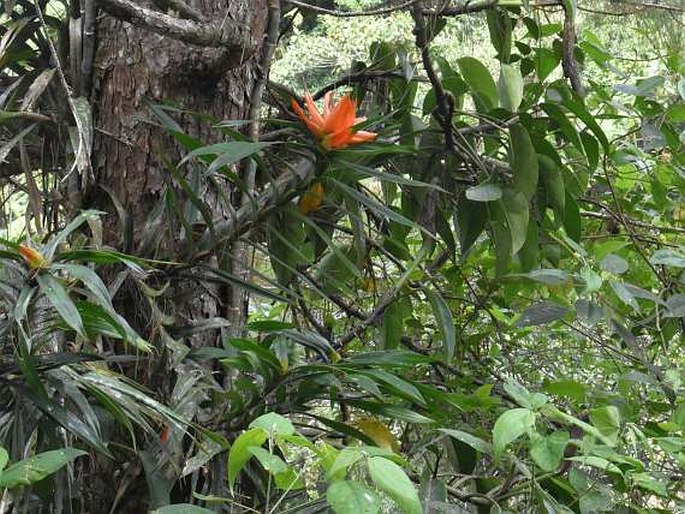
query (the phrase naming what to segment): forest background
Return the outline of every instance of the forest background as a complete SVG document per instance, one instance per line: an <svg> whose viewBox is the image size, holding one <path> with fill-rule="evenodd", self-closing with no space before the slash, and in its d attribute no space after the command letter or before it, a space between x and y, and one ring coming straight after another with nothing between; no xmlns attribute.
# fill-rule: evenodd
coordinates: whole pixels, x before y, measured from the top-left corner
<svg viewBox="0 0 685 514"><path fill-rule="evenodd" d="M315 513L684 512L685 421L683 339L685 324L685 29L682 3L584 0L373 1L183 0L4 0L0 43L0 172L3 244L0 254L0 513Z"/></svg>

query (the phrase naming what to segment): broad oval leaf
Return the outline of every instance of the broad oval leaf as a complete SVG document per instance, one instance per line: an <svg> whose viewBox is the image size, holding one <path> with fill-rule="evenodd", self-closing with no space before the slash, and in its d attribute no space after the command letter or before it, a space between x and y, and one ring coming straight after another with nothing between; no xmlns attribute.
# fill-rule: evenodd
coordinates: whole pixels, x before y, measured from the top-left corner
<svg viewBox="0 0 685 514"><path fill-rule="evenodd" d="M474 449L485 454L492 454L492 448L491 444L469 433L458 430L450 429L439 429L440 431L451 437L468 445Z"/></svg>
<svg viewBox="0 0 685 514"><path fill-rule="evenodd" d="M653 265L662 265L680 268L685 268L685 254L671 249L660 249L653 253L649 260Z"/></svg>
<svg viewBox="0 0 685 514"><path fill-rule="evenodd" d="M281 415L274 412L270 412L259 417L250 423L249 428L262 428L267 434L272 433L276 435L293 435L296 431L291 421Z"/></svg>
<svg viewBox="0 0 685 514"><path fill-rule="evenodd" d="M513 186L515 190L523 194L529 202L536 192L539 177L538 160L537 154L533 145L528 131L520 124L513 124L510 129L512 157L511 158L511 163L513 174Z"/></svg>
<svg viewBox="0 0 685 514"><path fill-rule="evenodd" d="M502 189L498 184L486 183L468 188L465 193L467 199L477 202L489 202L497 200L502 197Z"/></svg>
<svg viewBox="0 0 685 514"><path fill-rule="evenodd" d="M227 465L228 469L227 473L229 486L232 490L236 479L242 469L252 456L250 447L261 446L268 438L266 431L258 427L247 431L240 435L235 441L231 447L229 452Z"/></svg>
<svg viewBox="0 0 685 514"><path fill-rule="evenodd" d="M485 65L478 60L472 57L464 57L458 60L458 64L462 76L472 92L483 97L488 103L488 110L498 105L498 96L497 87L490 73Z"/></svg>
<svg viewBox="0 0 685 514"><path fill-rule="evenodd" d="M591 409L589 415L592 425L605 437L614 444L618 441L618 437L620 430L620 412L616 406L611 405L599 408Z"/></svg>
<svg viewBox="0 0 685 514"><path fill-rule="evenodd" d="M345 480L333 482L329 487L326 494L326 498L333 511L337 514L375 514L380 512L380 499L376 493L359 482Z"/></svg>
<svg viewBox="0 0 685 514"><path fill-rule="evenodd" d="M516 254L524 245L527 237L529 218L529 203L521 192L505 189L501 200L504 212L511 237L511 255Z"/></svg>
<svg viewBox="0 0 685 514"><path fill-rule="evenodd" d="M493 446L495 458L498 458L503 452L506 446L530 430L535 426L536 415L533 411L523 408L515 408L505 412L496 420L493 430Z"/></svg>
<svg viewBox="0 0 685 514"><path fill-rule="evenodd" d="M555 302L547 300L544 300L527 307L516 322L516 327L527 327L540 325L544 325L563 318L569 311L567 308Z"/></svg>
<svg viewBox="0 0 685 514"><path fill-rule="evenodd" d="M534 441L530 449L530 455L537 465L545 472L551 472L557 469L561 462L564 452L569 440L569 433L565 431L557 431L545 436L541 436Z"/></svg>
<svg viewBox="0 0 685 514"><path fill-rule="evenodd" d="M368 462L369 475L378 488L387 493L395 502L405 514L423 514L423 508L414 485L401 467L393 462L383 457L371 457Z"/></svg>
<svg viewBox="0 0 685 514"><path fill-rule="evenodd" d="M522 102L524 86L523 80L520 69L517 65L507 64L502 63L498 85L499 92L500 106L508 110L513 112L517 111Z"/></svg>

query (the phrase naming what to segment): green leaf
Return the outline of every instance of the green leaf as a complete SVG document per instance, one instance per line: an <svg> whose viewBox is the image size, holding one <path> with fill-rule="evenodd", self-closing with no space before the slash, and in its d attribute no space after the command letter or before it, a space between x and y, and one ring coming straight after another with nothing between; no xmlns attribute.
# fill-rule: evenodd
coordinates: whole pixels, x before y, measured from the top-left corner
<svg viewBox="0 0 685 514"><path fill-rule="evenodd" d="M97 219L100 215L105 214L104 212L95 210L85 210L78 215L63 229L54 237L50 239L44 248L43 254L47 261L52 261L58 247L67 240L68 236L77 229L84 223L90 219Z"/></svg>
<svg viewBox="0 0 685 514"><path fill-rule="evenodd" d="M518 65L507 64L501 63L500 75L498 83L499 97L501 107L510 111L516 112L521 104L523 98L524 84L520 69Z"/></svg>
<svg viewBox="0 0 685 514"><path fill-rule="evenodd" d="M541 83L555 70L561 61L561 56L549 48L534 48L535 56L535 64L538 77Z"/></svg>
<svg viewBox="0 0 685 514"><path fill-rule="evenodd" d="M685 268L685 254L671 249L660 249L653 253L649 260L651 264L668 266L680 268Z"/></svg>
<svg viewBox="0 0 685 514"><path fill-rule="evenodd" d="M386 384L394 389L402 395L419 405L423 406L427 405L425 400L416 386L392 373L382 369L369 369L361 371L357 373L371 378L376 382Z"/></svg>
<svg viewBox="0 0 685 514"><path fill-rule="evenodd" d="M323 357L327 359L327 355L335 353L328 340L317 333L309 331L302 331L294 329L286 329L278 332L278 333L295 342L309 348L313 349Z"/></svg>
<svg viewBox="0 0 685 514"><path fill-rule="evenodd" d="M510 127L511 145L511 163L513 175L513 188L517 191L522 193L527 201L531 200L535 194L537 187L539 174L537 154L530 138L528 131L520 124L515 124Z"/></svg>
<svg viewBox="0 0 685 514"><path fill-rule="evenodd" d="M618 440L620 429L620 414L618 408L612 405L599 408L591 409L589 415L590 421L595 428L612 443L615 444Z"/></svg>
<svg viewBox="0 0 685 514"><path fill-rule="evenodd" d="M354 481L345 480L341 481L333 482L329 487L326 494L326 498L334 513L337 514L376 514L380 512L381 501L374 491L363 485Z"/></svg>
<svg viewBox="0 0 685 514"><path fill-rule="evenodd" d="M268 142L231 141L229 142L219 143L201 147L194 150L184 157L179 163L179 167L190 159L194 157L216 156L207 170L207 173L210 174L225 166L232 164L240 160L250 156L273 144Z"/></svg>
<svg viewBox="0 0 685 514"><path fill-rule="evenodd" d="M162 507L151 512L151 514L214 514L214 511L195 505L190 504L186 503L177 504L169 505Z"/></svg>
<svg viewBox="0 0 685 514"><path fill-rule="evenodd" d="M250 423L249 428L260 428L268 434L277 435L285 435L287 436L295 434L296 430L291 421L284 417L274 412L270 412L259 417Z"/></svg>
<svg viewBox="0 0 685 514"><path fill-rule="evenodd" d="M587 386L578 382L571 380L556 380L558 381L545 382L542 387L545 392L558 396L570 398L579 403L584 402L587 392Z"/></svg>
<svg viewBox="0 0 685 514"><path fill-rule="evenodd" d="M417 226L415 222L403 216L397 212L367 195L361 193L355 189L339 181L333 179L330 181L355 200L364 205L372 211L380 215L405 226L413 228Z"/></svg>
<svg viewBox="0 0 685 514"><path fill-rule="evenodd" d="M544 300L527 307L516 322L516 327L528 327L532 326L545 325L557 320L562 319L570 310L554 301Z"/></svg>
<svg viewBox="0 0 685 514"><path fill-rule="evenodd" d="M95 271L85 266L77 264L52 264L52 268L62 270L73 277L81 281L86 288L94 295L96 301L106 312L109 316L109 322L113 324L117 330L121 330L124 334L127 341L135 346L140 350L146 352L150 352L151 348L149 344L140 337L130 326L126 320L115 311L109 292L107 288ZM82 308L78 310L82 313Z"/></svg>
<svg viewBox="0 0 685 514"><path fill-rule="evenodd" d="M546 268L544 269L534 270L525 274L513 275L527 278L536 282L537 282L552 286L560 286L566 284L570 281L570 277L567 272L557 269Z"/></svg>
<svg viewBox="0 0 685 514"><path fill-rule="evenodd" d="M44 452L11 465L4 470L0 476L0 488L12 488L24 485L30 485L40 481L59 470L68 463L80 456L87 455L85 451L73 448L63 448L63 449Z"/></svg>
<svg viewBox="0 0 685 514"><path fill-rule="evenodd" d="M475 202L469 200L462 196L458 203L457 214L458 234L462 255L468 254L467 253L483 231L487 223L489 215L487 209L483 203Z"/></svg>
<svg viewBox="0 0 685 514"><path fill-rule="evenodd" d="M649 473L644 472L642 473L632 473L628 476L633 485L647 491L649 491L663 498L670 498L666 484L662 480L658 480Z"/></svg>
<svg viewBox="0 0 685 514"><path fill-rule="evenodd" d="M459 441L460 441L468 445L474 449L488 455L492 453L492 445L482 439L463 431L451 429L442 429L441 427L440 431Z"/></svg>
<svg viewBox="0 0 685 514"><path fill-rule="evenodd" d="M516 254L524 245L527 237L529 218L529 204L525 196L520 192L505 188L501 202L511 237L511 255Z"/></svg>
<svg viewBox="0 0 685 514"><path fill-rule="evenodd" d="M9 461L9 456L7 452L4 448L0 446L0 476L2 475L2 471L5 467Z"/></svg>
<svg viewBox="0 0 685 514"><path fill-rule="evenodd" d="M499 201L488 205L491 233L490 240L494 246L496 262L496 276L500 277L504 275L508 269L512 255L512 238L511 233L505 212L503 201Z"/></svg>
<svg viewBox="0 0 685 514"><path fill-rule="evenodd" d="M487 18L490 40L499 55L499 60L503 63L509 62L511 52L512 32L512 21L508 13L505 9L489 9L487 12Z"/></svg>
<svg viewBox="0 0 685 514"><path fill-rule="evenodd" d="M383 321L381 329L381 338L384 349L389 350L396 349L399 347L405 328L404 321L411 313L411 304L404 298L400 298L389 305L383 313Z"/></svg>
<svg viewBox="0 0 685 514"><path fill-rule="evenodd" d="M428 424L433 422L432 419L413 410L402 406L363 400L355 400L349 400L350 405L358 407L366 411L379 415L410 423L421 424Z"/></svg>
<svg viewBox="0 0 685 514"><path fill-rule="evenodd" d="M472 57L463 57L457 61L462 77L469 87L471 91L487 100L488 104L488 110L494 108L498 103L498 96L497 87L490 73L485 65L478 60Z"/></svg>
<svg viewBox="0 0 685 514"><path fill-rule="evenodd" d="M564 102L564 106L568 109L580 119L596 137L602 145L606 153L609 151L609 141L601 128L591 113L589 113L583 104L569 98Z"/></svg>
<svg viewBox="0 0 685 514"><path fill-rule="evenodd" d="M565 431L556 431L549 435L536 438L532 444L530 450L531 457L540 468L546 472L551 472L557 469L561 462L564 452L569 440L569 433Z"/></svg>
<svg viewBox="0 0 685 514"><path fill-rule="evenodd" d="M540 248L538 227L537 223L533 222L529 223L525 243L518 253L519 261L521 266L521 270L524 272L539 268L540 264Z"/></svg>
<svg viewBox="0 0 685 514"><path fill-rule="evenodd" d="M72 328L85 340L87 337L83 322L77 308L60 280L48 273L44 274L40 274L36 277L41 291L47 298L63 320Z"/></svg>
<svg viewBox="0 0 685 514"><path fill-rule="evenodd" d="M533 410L538 409L547 403L548 399L545 395L537 392L532 393L515 381L507 381L503 386L505 391L512 397L512 399L522 407Z"/></svg>
<svg viewBox="0 0 685 514"><path fill-rule="evenodd" d="M556 123L557 127L567 141L574 145L579 151L584 153L584 148L577 130L568 118L566 114L561 107L556 104L550 103L543 103L542 108L547 115Z"/></svg>
<svg viewBox="0 0 685 514"><path fill-rule="evenodd" d="M505 412L496 420L493 430L493 446L495 459L500 457L507 445L534 428L536 417L535 413L529 409L521 408L515 408Z"/></svg>
<svg viewBox="0 0 685 514"><path fill-rule="evenodd" d="M329 480L333 480L344 479L349 469L364 456L359 448L351 447L346 447L340 451L330 467L327 474Z"/></svg>
<svg viewBox="0 0 685 514"><path fill-rule="evenodd" d="M373 457L368 460L368 465L369 475L377 487L388 494L395 502L405 514L423 514L423 508L414 485L402 468L393 462L383 457Z"/></svg>
<svg viewBox="0 0 685 514"><path fill-rule="evenodd" d="M600 268L605 271L618 275L625 273L629 270L629 265L627 261L621 257L617 255L613 254L609 254L604 257L600 263Z"/></svg>
<svg viewBox="0 0 685 514"><path fill-rule="evenodd" d="M564 223L564 228L569 238L578 243L580 243L582 235L582 224L579 207L574 197L567 191L565 201Z"/></svg>
<svg viewBox="0 0 685 514"><path fill-rule="evenodd" d="M455 323L448 305L441 295L426 287L423 291L431 304L445 348L445 354L446 362L451 362L454 356L456 347L456 336Z"/></svg>
<svg viewBox="0 0 685 514"><path fill-rule="evenodd" d="M574 462L578 462L584 465L594 467L601 470L614 473L622 474L620 468L606 459L595 456L590 455L586 456L580 456L568 457L567 460Z"/></svg>
<svg viewBox="0 0 685 514"><path fill-rule="evenodd" d="M234 442L230 449L228 457L228 480L229 486L232 491L236 479L242 469L252 456L250 451L250 447L257 446L261 446L269 437L263 428L254 428L241 434Z"/></svg>
<svg viewBox="0 0 685 514"><path fill-rule="evenodd" d="M590 135L587 131L582 131L580 135L583 145L584 150L588 161L589 171L592 171L596 169L599 163L599 144L596 138Z"/></svg>
<svg viewBox="0 0 685 514"><path fill-rule="evenodd" d="M489 183L485 183L477 186L473 186L467 189L465 193L467 199L476 202L488 202L497 200L502 197L502 188L497 184Z"/></svg>
<svg viewBox="0 0 685 514"><path fill-rule="evenodd" d="M250 454L257 458L263 468L270 473L274 475L286 472L289 469L286 463L278 456L259 446L252 446L247 448Z"/></svg>
<svg viewBox="0 0 685 514"><path fill-rule="evenodd" d="M565 209L566 191L562 173L555 161L548 156L538 154L539 172L539 177L545 192L547 204L553 208L555 215L555 220L559 222L564 219Z"/></svg>

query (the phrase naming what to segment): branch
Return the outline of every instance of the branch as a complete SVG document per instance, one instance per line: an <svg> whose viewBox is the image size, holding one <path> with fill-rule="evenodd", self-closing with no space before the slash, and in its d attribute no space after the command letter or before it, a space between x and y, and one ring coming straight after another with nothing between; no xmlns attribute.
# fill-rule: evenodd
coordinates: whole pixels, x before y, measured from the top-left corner
<svg viewBox="0 0 685 514"><path fill-rule="evenodd" d="M206 47L224 47L238 52L254 46L246 28L228 18L221 26L215 23L204 23L186 19L181 19L164 13L140 6L130 0L98 0L99 4L108 14L134 25L183 42Z"/></svg>
<svg viewBox="0 0 685 514"><path fill-rule="evenodd" d="M339 79L324 86L318 90L312 95L315 101L321 98L328 92L335 90L340 87L350 85L354 83L361 83L381 78L406 78L403 74L397 71L377 70L372 70L366 69L361 71L349 74L344 76Z"/></svg>
<svg viewBox="0 0 685 514"><path fill-rule="evenodd" d="M270 187L260 195L238 209L232 217L215 225L214 235L208 229L197 244L198 250L187 261L196 261L205 257L211 253L213 249L221 245L234 240L242 234L249 230L254 223L261 219L274 208L284 204L290 200L302 186L311 180L315 172L315 160L313 155L308 154L279 177L271 183Z"/></svg>
<svg viewBox="0 0 685 514"><path fill-rule="evenodd" d="M197 21L205 21L205 19L201 12L188 5L185 1L181 0L168 0L168 6L172 9L176 11L185 18L190 19Z"/></svg>
<svg viewBox="0 0 685 514"><path fill-rule="evenodd" d="M572 14L568 8L564 7L564 18L562 48L562 68L565 77L569 79L572 89L582 97L585 97L585 91L580 77L576 60L574 55L574 51L576 40L576 36L575 25Z"/></svg>
<svg viewBox="0 0 685 514"><path fill-rule="evenodd" d="M633 2L627 1L622 3L625 5L635 7L641 9L646 9L665 10L670 12L685 13L685 7L678 6L653 2Z"/></svg>
<svg viewBox="0 0 685 514"><path fill-rule="evenodd" d="M433 114L442 127L444 133L446 145L449 151L454 151L455 147L455 143L452 122L455 104L454 99L451 93L446 92L431 60L429 47L430 39L423 12L423 4L418 0L412 7L412 15L415 25L414 32L416 40L416 45L420 52L424 69L435 93L436 99L437 109Z"/></svg>

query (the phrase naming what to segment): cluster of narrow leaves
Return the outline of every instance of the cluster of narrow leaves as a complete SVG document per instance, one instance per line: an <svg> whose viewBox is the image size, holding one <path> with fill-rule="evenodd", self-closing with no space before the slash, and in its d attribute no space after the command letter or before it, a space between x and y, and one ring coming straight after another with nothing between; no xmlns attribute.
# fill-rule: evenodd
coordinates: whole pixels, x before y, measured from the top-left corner
<svg viewBox="0 0 685 514"><path fill-rule="evenodd" d="M10 241L3 241L7 248L1 252L0 285L0 301L4 315L0 325L3 340L0 344L0 443L0 469L10 460L14 463L0 473L0 489L15 489L39 483L73 460L92 451L110 459L115 454L110 446L112 434L120 432L132 447L144 433L154 434L160 423L185 424L183 417L161 403L112 366L117 365L122 370L138 361L139 357L126 351L149 354L152 348L115 309L112 288L105 285L100 273L106 268L118 270L118 283L142 281L146 274L145 263L113 251L74 246L67 251L63 245L73 235L88 220L92 228L98 227L98 212L85 211L42 245L35 243L17 245ZM59 473L55 481L38 488L38 494L46 505L70 500L62 495L74 483L75 471L72 466L67 473ZM17 494L11 504L18 508L31 502L31 494Z"/></svg>
<svg viewBox="0 0 685 514"><path fill-rule="evenodd" d="M323 147L300 123L275 118L265 123L264 141L251 141L229 121L216 124L227 141L208 145L184 133L170 109L152 105L151 114L188 152L179 163L168 163L167 183L142 235L141 252L165 269L156 289L144 282L151 262L92 245L79 246L84 220L97 227L92 211L83 213L50 240L33 243L41 264L26 266L10 240L3 254L0 384L0 440L15 462L0 474L0 487L31 486L81 454L79 450L53 450L65 428L70 443L113 455L103 417L123 429L148 481L149 505L160 513L208 511L200 505L230 504L235 510L273 512L331 507L336 513L380 512L384 506L412 514L473 507L486 512L644 512L682 508L680 471L685 459L682 357L679 346L685 313L683 228L683 62L668 60L669 77L618 77L620 84L589 83L584 97L561 77L566 41L560 21L541 22L520 8L493 7L487 15L496 67L467 56L453 62L429 53L435 83L426 94L412 54L374 42L367 63L360 63L354 92L378 138L341 148ZM186 280L243 288L249 293L251 319L240 338L221 338L222 345L189 348L199 332L226 330L227 320L217 317L183 327L165 313L171 283ZM169 358L161 364L171 383L167 407L112 370L114 363L142 363L154 346ZM116 293L124 282L140 288L157 341L147 341L115 307ZM579 40L572 57L601 73L613 73L612 55L590 34ZM231 272L230 252L234 244L244 245L252 257L240 277ZM25 77L13 88L31 101L51 78L39 74L31 87ZM31 24L18 20L4 32L5 49L15 45ZM229 186L251 200L236 210L224 190ZM258 170L253 190L241 181L240 165ZM142 432L151 437L139 448L135 437ZM120 355L123 348L140 352L137 357ZM6 113L4 121L28 118ZM181 494L187 502L170 505Z"/></svg>

